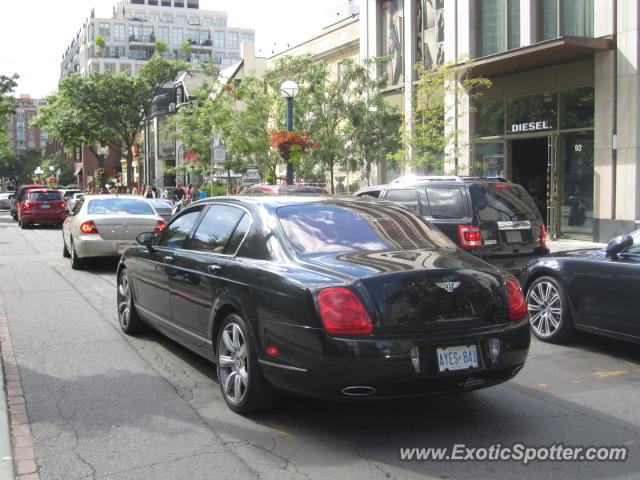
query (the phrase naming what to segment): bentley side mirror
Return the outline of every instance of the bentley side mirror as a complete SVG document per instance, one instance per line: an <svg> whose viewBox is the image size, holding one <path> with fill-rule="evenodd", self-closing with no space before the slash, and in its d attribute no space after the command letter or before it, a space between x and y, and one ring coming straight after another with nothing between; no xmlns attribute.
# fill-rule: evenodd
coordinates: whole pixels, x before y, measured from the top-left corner
<svg viewBox="0 0 640 480"><path fill-rule="evenodd" d="M605 251L607 257L609 257L613 260L618 260L618 255L630 247L633 243L633 239L629 234L624 234L619 236L612 239L608 244Z"/></svg>
<svg viewBox="0 0 640 480"><path fill-rule="evenodd" d="M149 251L153 251L153 245L155 241L155 235L151 232L146 232L139 234L136 238L137 243L139 244L147 247Z"/></svg>

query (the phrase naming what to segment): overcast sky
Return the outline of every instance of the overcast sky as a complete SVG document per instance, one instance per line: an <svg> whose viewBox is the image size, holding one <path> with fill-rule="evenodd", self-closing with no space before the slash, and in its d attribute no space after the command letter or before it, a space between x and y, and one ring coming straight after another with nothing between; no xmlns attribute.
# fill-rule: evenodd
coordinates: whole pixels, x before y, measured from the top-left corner
<svg viewBox="0 0 640 480"><path fill-rule="evenodd" d="M111 17L113 6L119 2L112 0L2 0L0 21L0 75L10 75L16 72L20 77L15 93L31 94L35 99L44 96L55 90L59 77L62 55L94 7L97 17ZM255 30L258 55L267 57L276 44L280 51L289 43L293 44L316 34L328 23L328 12L348 2L346 0L200 0L200 9L228 11L228 26L251 28Z"/></svg>

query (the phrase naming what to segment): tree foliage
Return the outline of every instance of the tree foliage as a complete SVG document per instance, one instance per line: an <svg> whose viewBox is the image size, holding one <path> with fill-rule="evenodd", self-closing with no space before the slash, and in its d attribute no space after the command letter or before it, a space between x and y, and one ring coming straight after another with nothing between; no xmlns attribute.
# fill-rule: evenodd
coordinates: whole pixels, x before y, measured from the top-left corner
<svg viewBox="0 0 640 480"><path fill-rule="evenodd" d="M146 112L150 112L155 93L160 86L175 77L179 71L186 69L186 63L175 59L167 59L155 54L133 78L126 72L114 73L107 71L100 73L92 73L85 77L71 76L63 78L59 83L57 92L47 98L49 103L35 119L32 125L44 128L52 138L56 139L67 148L75 148L84 143L96 156L96 145L108 145L112 148L121 149L127 160L128 179L131 179L132 148L135 144L137 135L142 127Z"/></svg>
<svg viewBox="0 0 640 480"><path fill-rule="evenodd" d="M428 68L421 64L415 65L419 78L414 93L414 108L409 122L403 121L401 128L402 137L405 148L400 149L389 157L401 164L419 168L427 172L444 173L448 165L454 165L453 159L458 156L463 145L458 142L462 132L457 126L459 120L464 114L465 109L456 110L456 105L468 103L467 113L475 111L473 104L493 83L487 78L470 76L471 63L460 61L433 66Z"/></svg>
<svg viewBox="0 0 640 480"><path fill-rule="evenodd" d="M370 173L371 167L390 146L398 143L398 131L393 122L394 112L384 101L380 92L386 81L373 76L373 64L359 65L347 60L342 63L339 72L332 66L316 61L310 56L284 57L260 78L249 75L229 83L216 75L196 94L198 101L182 109L177 117L177 134L188 150L205 159L210 158L212 133L220 133L225 143L227 159L224 167L241 173L249 165L258 165L263 175L270 179L275 178L276 167L284 162L276 148L270 147L274 132L286 130L285 102L281 96L280 87L284 79L293 79L301 89L294 102L294 130L307 132L314 146L296 157L294 165L298 176L311 177L324 176L326 171L330 174L332 191L334 190L333 173L338 166L360 166Z"/></svg>

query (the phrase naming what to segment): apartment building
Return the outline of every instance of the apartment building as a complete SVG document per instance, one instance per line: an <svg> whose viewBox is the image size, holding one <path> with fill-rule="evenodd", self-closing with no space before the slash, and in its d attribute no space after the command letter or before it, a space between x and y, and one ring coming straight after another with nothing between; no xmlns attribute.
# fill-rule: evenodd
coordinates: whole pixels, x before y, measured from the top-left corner
<svg viewBox="0 0 640 480"><path fill-rule="evenodd" d="M133 74L154 55L156 42L160 41L168 47L168 54L181 55L185 43L190 42L191 54L185 58L195 64L202 62L225 66L235 63L240 59L240 46L243 41L254 43L255 31L250 29L234 28L227 25L227 13L220 11L200 10L198 0L125 0L114 6L112 18L96 18L93 10L63 55L61 66L61 77L76 73L83 75L90 72L125 71ZM105 43L101 48L95 43L98 37Z"/></svg>
<svg viewBox="0 0 640 480"><path fill-rule="evenodd" d="M17 153L23 152L27 150L40 150L46 146L48 137L46 132L40 128L30 126L31 121L37 116L39 107L43 106L47 104L46 100L32 98L27 94L22 94L16 98L17 108L14 114L7 124L7 132L12 150Z"/></svg>

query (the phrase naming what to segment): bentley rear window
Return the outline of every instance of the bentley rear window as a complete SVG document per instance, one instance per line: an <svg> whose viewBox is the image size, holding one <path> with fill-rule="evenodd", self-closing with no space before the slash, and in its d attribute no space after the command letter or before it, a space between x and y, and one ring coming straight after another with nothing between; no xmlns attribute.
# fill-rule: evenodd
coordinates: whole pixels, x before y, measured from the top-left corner
<svg viewBox="0 0 640 480"><path fill-rule="evenodd" d="M277 213L286 235L296 251L303 254L361 251L390 251L410 249L437 248L455 248L451 241L438 231L430 227L418 217L400 207L380 205L345 204L342 205L306 204L278 208Z"/></svg>

